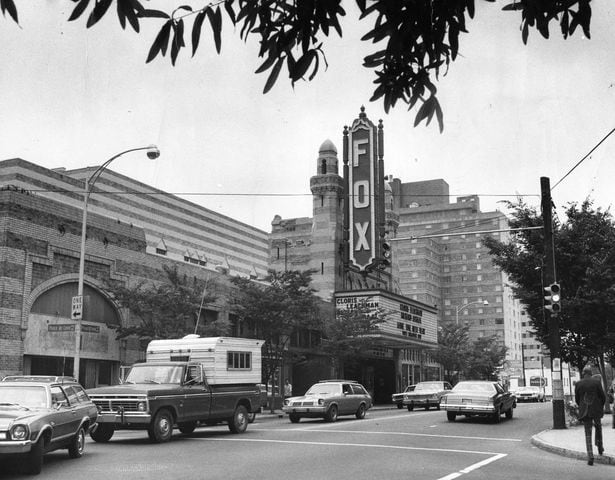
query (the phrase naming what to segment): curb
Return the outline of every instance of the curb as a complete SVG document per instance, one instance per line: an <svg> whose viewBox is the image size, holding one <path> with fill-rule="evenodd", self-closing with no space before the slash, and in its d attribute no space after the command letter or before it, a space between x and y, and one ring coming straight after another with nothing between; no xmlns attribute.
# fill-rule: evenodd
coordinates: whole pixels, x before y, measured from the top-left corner
<svg viewBox="0 0 615 480"><path fill-rule="evenodd" d="M531 444L541 449L558 455L585 461L587 461L587 453L555 445L551 443L547 442L540 438L541 432L531 438ZM615 457L611 455L607 454L605 455L595 455L594 460L595 464L615 465Z"/></svg>

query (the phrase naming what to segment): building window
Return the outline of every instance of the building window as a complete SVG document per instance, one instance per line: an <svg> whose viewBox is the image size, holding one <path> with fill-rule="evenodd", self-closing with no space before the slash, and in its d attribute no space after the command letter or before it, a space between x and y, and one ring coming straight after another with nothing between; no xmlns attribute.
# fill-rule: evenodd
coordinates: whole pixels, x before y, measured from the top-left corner
<svg viewBox="0 0 615 480"><path fill-rule="evenodd" d="M251 352L227 352L227 370L251 370Z"/></svg>
<svg viewBox="0 0 615 480"><path fill-rule="evenodd" d="M167 255L167 251L163 249L159 248L156 248L156 254L165 256Z"/></svg>

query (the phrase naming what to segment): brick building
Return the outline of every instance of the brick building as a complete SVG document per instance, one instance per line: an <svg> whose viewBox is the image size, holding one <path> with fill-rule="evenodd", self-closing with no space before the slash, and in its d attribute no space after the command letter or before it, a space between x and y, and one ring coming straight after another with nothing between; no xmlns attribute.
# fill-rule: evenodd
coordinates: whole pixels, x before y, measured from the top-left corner
<svg viewBox="0 0 615 480"><path fill-rule="evenodd" d="M120 365L128 365L141 358L142 347L131 340L116 341L113 325L128 323L127 313L117 309L104 291L105 281L116 280L132 284L140 281L161 278L163 265L178 266L181 273L203 280L216 289L218 299L214 305L207 306L206 319L226 318L233 323L228 304L230 274L254 278L263 277L267 270L268 243L266 233L106 169L96 183L89 202L88 211L84 295L87 300L82 327L80 379L87 387L118 382ZM46 169L20 159L0 161L0 375L19 373L72 373L75 348L74 322L71 318L71 300L77 291L84 184L96 167L71 171Z"/></svg>

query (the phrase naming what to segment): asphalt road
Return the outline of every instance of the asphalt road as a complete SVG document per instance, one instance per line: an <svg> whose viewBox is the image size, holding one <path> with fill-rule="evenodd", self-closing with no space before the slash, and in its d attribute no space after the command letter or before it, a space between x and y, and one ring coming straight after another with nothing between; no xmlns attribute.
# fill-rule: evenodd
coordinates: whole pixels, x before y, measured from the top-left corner
<svg viewBox="0 0 615 480"><path fill-rule="evenodd" d="M304 419L298 424L292 424L285 418L258 418L245 434L234 435L224 426L197 429L191 437L185 437L177 432L168 444L150 444L145 432L117 432L109 444L98 444L88 439L84 458L70 460L65 450L46 455L41 477L46 480L175 479L258 479L275 480L303 479L368 480L409 479L416 480L529 479L554 480L611 478L613 466L603 465L587 466L584 462L555 455L535 448L530 443L531 436L552 426L552 404L519 404L513 419L496 424L486 420L458 418L455 422L448 422L443 411L372 410L363 421L353 417L341 418L335 423ZM0 465L0 478L32 478L19 474L19 463L2 461Z"/></svg>

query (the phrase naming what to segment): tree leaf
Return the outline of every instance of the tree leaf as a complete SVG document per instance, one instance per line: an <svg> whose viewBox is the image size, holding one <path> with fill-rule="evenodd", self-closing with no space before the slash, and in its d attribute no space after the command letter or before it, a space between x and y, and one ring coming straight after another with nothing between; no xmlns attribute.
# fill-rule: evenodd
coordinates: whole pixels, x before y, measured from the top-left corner
<svg viewBox="0 0 615 480"><path fill-rule="evenodd" d="M18 18L18 13L15 5L13 1L14 0L1 0L0 2L0 6L3 14L7 11L12 18L17 24L19 23Z"/></svg>
<svg viewBox="0 0 615 480"><path fill-rule="evenodd" d="M202 27L206 14L204 10L200 11L195 18L193 25L192 34L192 56L194 56L197 50L199 45Z"/></svg>
<svg viewBox="0 0 615 480"><path fill-rule="evenodd" d="M224 7L227 14L231 20L234 25L235 25L237 21L234 10L233 10L232 6L233 0L228 0L224 2Z"/></svg>
<svg viewBox="0 0 615 480"><path fill-rule="evenodd" d="M80 17L88 6L90 0L80 0L73 10L68 20L69 21L73 21Z"/></svg>
<svg viewBox="0 0 615 480"><path fill-rule="evenodd" d="M217 52L219 54L221 50L221 35L222 21L221 14L219 6L215 11L210 8L206 10L209 21L213 31L214 40Z"/></svg>
<svg viewBox="0 0 615 480"><path fill-rule="evenodd" d="M148 9L144 9L143 11L139 13L139 16L143 18L157 18L170 19L171 17L170 15L165 12L158 10Z"/></svg>
<svg viewBox="0 0 615 480"><path fill-rule="evenodd" d="M279 74L285 58L279 58L277 62L273 68L268 78L264 88L263 93L266 94L273 86L277 80Z"/></svg>
<svg viewBox="0 0 615 480"><path fill-rule="evenodd" d="M87 22L86 27L89 28L96 24L105 14L108 10L113 0L97 0L97 1L89 17Z"/></svg>
<svg viewBox="0 0 615 480"><path fill-rule="evenodd" d="M151 47L147 58L146 63L151 62L160 52L164 56L167 48L172 24L173 20L168 20L162 27L153 43Z"/></svg>

